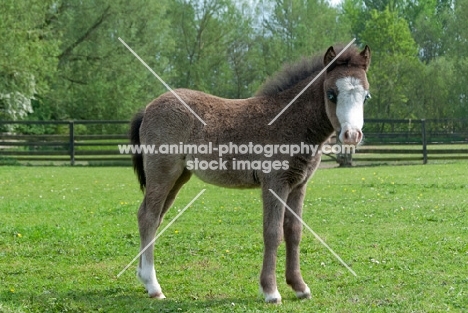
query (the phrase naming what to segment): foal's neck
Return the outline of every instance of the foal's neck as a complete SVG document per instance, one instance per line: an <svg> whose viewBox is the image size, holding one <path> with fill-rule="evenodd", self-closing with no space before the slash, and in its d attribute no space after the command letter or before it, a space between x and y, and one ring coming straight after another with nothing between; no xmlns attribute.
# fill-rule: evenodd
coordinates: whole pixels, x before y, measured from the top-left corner
<svg viewBox="0 0 468 313"><path fill-rule="evenodd" d="M334 130L326 112L325 101L325 96L323 87L324 77L320 77L299 96L291 105L287 110L291 110L291 120L300 121L294 129L299 132L302 130L304 138L304 142L316 144L322 143L330 137ZM281 93L280 96L280 101L287 104L295 98L307 85L315 76L312 76L298 84L292 88Z"/></svg>

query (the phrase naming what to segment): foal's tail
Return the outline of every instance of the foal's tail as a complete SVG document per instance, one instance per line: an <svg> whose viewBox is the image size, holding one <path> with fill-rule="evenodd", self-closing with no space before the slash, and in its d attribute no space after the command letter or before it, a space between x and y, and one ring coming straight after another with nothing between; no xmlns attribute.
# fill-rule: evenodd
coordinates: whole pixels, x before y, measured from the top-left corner
<svg viewBox="0 0 468 313"><path fill-rule="evenodd" d="M132 145L137 146L141 145L140 138L140 127L142 123L144 115L144 111L143 110L134 115L130 125L130 140ZM141 190L144 191L146 186L146 177L143 164L143 153L134 153L132 156L133 167L139 181Z"/></svg>

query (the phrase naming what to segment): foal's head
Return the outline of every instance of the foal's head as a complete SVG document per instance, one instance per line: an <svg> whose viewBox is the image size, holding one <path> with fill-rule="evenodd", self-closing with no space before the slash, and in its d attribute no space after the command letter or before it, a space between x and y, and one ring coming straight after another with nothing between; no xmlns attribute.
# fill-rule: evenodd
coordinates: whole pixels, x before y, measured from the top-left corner
<svg viewBox="0 0 468 313"><path fill-rule="evenodd" d="M364 102L370 98L369 87L366 74L370 63L371 55L370 49L367 45L361 53L354 48L350 48L346 51L333 63L329 67L325 76L324 87L326 108L327 114L334 128L339 134L340 141L345 144L356 145L360 143L363 136L362 132L363 122L363 110ZM324 66L328 65L335 57L336 53L332 46L327 51L324 57Z"/></svg>

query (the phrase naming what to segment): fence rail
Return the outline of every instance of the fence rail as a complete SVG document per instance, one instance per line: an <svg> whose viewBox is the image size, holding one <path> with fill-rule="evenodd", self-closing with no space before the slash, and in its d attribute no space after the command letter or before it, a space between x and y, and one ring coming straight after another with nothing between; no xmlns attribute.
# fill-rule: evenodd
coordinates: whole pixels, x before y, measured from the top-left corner
<svg viewBox="0 0 468 313"><path fill-rule="evenodd" d="M128 144L128 137L125 133L130 121L124 121L4 121L0 121L0 164L21 163L25 162L35 164L39 162L57 164L69 163L70 165L81 164L124 164L130 164L130 155L120 155L118 148L118 144ZM38 134L34 132L49 132L49 134Z"/></svg>
<svg viewBox="0 0 468 313"><path fill-rule="evenodd" d="M21 163L40 164L45 162L49 164L64 164L105 165L130 164L130 155L121 155L117 145L129 143L127 134L129 121L0 121L0 164L12 164ZM438 120L408 120L370 119L365 121L364 133L365 137L365 144L357 148L356 154L344 158L346 162L342 163L342 157L331 154L323 157L323 162L338 162L344 165L352 160L353 164L392 162L421 162L425 165L428 161L439 160L453 160L468 159L468 119Z"/></svg>

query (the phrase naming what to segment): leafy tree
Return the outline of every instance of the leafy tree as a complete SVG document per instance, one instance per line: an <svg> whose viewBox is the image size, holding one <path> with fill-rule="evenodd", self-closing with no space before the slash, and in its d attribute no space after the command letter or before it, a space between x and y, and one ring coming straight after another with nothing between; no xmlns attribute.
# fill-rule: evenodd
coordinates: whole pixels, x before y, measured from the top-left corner
<svg viewBox="0 0 468 313"><path fill-rule="evenodd" d="M57 9L57 16L52 25L57 34L62 33L63 37L56 78L53 82L55 88L48 95L43 104L53 108L55 118L90 119L127 119L136 109L141 107L165 89L122 44L118 39L119 36L126 42L157 72L163 76L168 65L167 51L173 50L174 41L168 34L168 23L164 18L167 7L167 1L150 2L142 0L132 1L131 5L127 1L93 0L73 0L61 2Z"/></svg>
<svg viewBox="0 0 468 313"><path fill-rule="evenodd" d="M349 21L353 34L358 37L358 41L360 42L359 34L363 32L366 27L367 21L372 18L372 11L382 12L387 10L395 14L398 18L402 18L407 21L411 33L419 48L420 58L426 62L435 57L443 54L443 34L446 27L447 17L450 7L446 5L447 0L422 0L418 1L396 0L345 0L342 5L342 9L345 19Z"/></svg>
<svg viewBox="0 0 468 313"><path fill-rule="evenodd" d="M372 91L372 100L368 107L367 117L391 118L406 117L404 108L408 102L408 96L411 91L411 73L420 70L419 62L417 58L417 47L411 35L408 24L403 18L398 17L397 13L391 11L388 8L382 11L373 10L364 30L360 35L361 40L369 45L372 50L372 63L369 75Z"/></svg>
<svg viewBox="0 0 468 313"><path fill-rule="evenodd" d="M366 26L366 22L369 18L370 14L368 9L367 9L363 0L344 0L341 5L341 19L346 21L350 26L350 31L352 36L357 39L358 44L363 42L359 36L362 33Z"/></svg>
<svg viewBox="0 0 468 313"><path fill-rule="evenodd" d="M233 29L227 50L227 56L229 67L226 72L231 78L226 80L229 84L220 88L225 88L228 97L235 98L244 98L252 96L264 79L262 73L261 54L261 47L258 43L262 41L257 27L255 30L255 22L256 15L248 15L248 11L252 9L246 2L236 14L237 26ZM259 12L256 10L254 14Z"/></svg>
<svg viewBox="0 0 468 313"><path fill-rule="evenodd" d="M421 60L427 63L436 58L444 55L449 47L446 35L448 28L448 24L453 14L452 6L448 3L452 0L446 1L427 0L425 3L424 10L420 10L418 14L414 14L412 25L412 30L413 36L419 47L419 56Z"/></svg>
<svg viewBox="0 0 468 313"><path fill-rule="evenodd" d="M357 35L360 42L371 43L374 55L370 75L374 96L368 107L368 116L408 118L435 118L465 116L455 112L465 112L467 76L462 55L468 50L463 46L466 41L466 25L466 0L455 1L449 0L423 0L418 2L397 0L345 0L342 6L344 17L351 22L353 33ZM374 24L376 15L391 17L394 22ZM416 62L413 51L416 44L417 56L423 63Z"/></svg>
<svg viewBox="0 0 468 313"><path fill-rule="evenodd" d="M468 0L459 0L454 2L454 13L448 24L447 33L449 40L449 45L447 55L454 62L453 85L449 87L449 92L453 98L453 104L456 117L468 117L468 35L468 20L466 17L466 13L468 10Z"/></svg>
<svg viewBox="0 0 468 313"><path fill-rule="evenodd" d="M28 1L4 0L0 2L0 55L0 119L127 119L138 109L165 91L164 86L123 46L118 37L126 42L173 88L191 88L230 98L250 97L262 82L283 64L320 51L337 42L346 43L356 36L359 44L370 44L374 55L369 75L373 97L367 108L367 117L422 118L467 116L468 54L468 0L345 0L338 9L321 0L236 1L230 0L162 0L158 1L136 0L130 2L122 0L32 0Z"/></svg>
<svg viewBox="0 0 468 313"><path fill-rule="evenodd" d="M243 97L250 96L252 91L249 87L256 78L256 69L250 56L254 53L255 48L252 27L253 19L242 14L239 7L234 5L232 1L221 0L193 1L178 0L174 2L168 16L171 23L172 36L179 39L171 58L172 70L172 76L171 80L174 86L191 88L227 97ZM240 3L241 9L245 4Z"/></svg>
<svg viewBox="0 0 468 313"><path fill-rule="evenodd" d="M439 57L426 64L420 64L417 69L410 75L411 89L408 93L408 100L406 103L406 113L401 117L410 118L434 118L455 117L454 112L454 103L453 95L451 90L454 83L454 63L445 57Z"/></svg>
<svg viewBox="0 0 468 313"><path fill-rule="evenodd" d="M3 0L0 4L0 38L2 38L0 46L0 99L0 119L11 119L15 120L23 118L32 111L32 100L36 98L38 94L43 94L49 89L48 78L54 75L57 60L53 56L57 55L59 40L53 37L47 21L50 15L52 1L43 1L33 0L28 2L12 0Z"/></svg>
<svg viewBox="0 0 468 313"><path fill-rule="evenodd" d="M270 75L274 72L283 64L297 59L302 56L308 56L323 50L336 43L348 43L352 38L347 20L339 18L338 9L330 6L327 2L315 0L310 1L304 0L279 0L270 4L272 10L265 19L263 25L263 39L262 48L266 74Z"/></svg>

